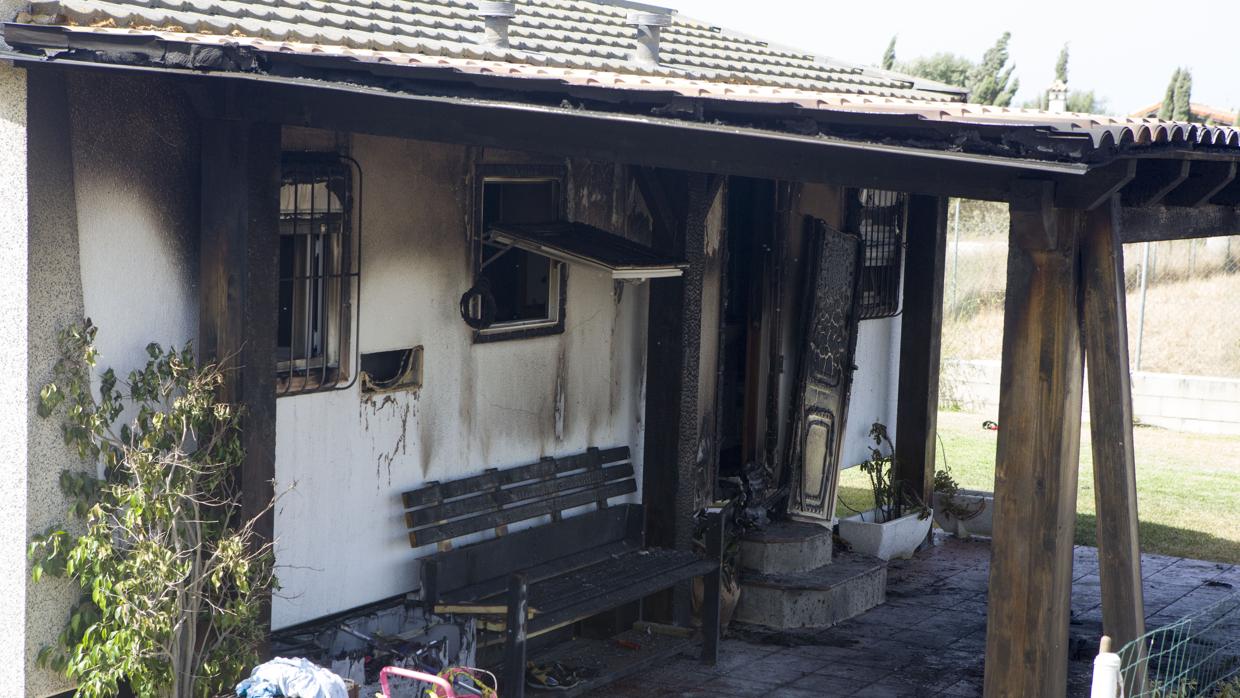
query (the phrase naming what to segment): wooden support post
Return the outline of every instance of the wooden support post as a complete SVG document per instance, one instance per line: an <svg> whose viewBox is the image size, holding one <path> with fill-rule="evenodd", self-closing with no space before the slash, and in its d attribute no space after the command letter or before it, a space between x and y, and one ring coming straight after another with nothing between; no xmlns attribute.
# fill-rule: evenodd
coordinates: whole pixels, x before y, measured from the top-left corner
<svg viewBox="0 0 1240 698"><path fill-rule="evenodd" d="M689 266L682 278L654 280L651 286L647 360L646 435L643 497L647 506L648 544L692 550L692 517L703 499L700 456L703 427L711 427L715 420L703 420L699 406L700 382L717 380L716 365L702 366L702 340L705 332L717 334L718 327L706 328L702 326L704 286L707 280L706 218L717 190L708 174L645 173L637 180L650 201L656 201L656 249L671 249L682 253ZM673 590L672 619L678 624L688 626L691 613L689 584L680 584ZM666 617L666 605L653 604L650 610L657 617Z"/></svg>
<svg viewBox="0 0 1240 698"><path fill-rule="evenodd" d="M507 598L506 634L504 669L505 683L502 694L507 698L523 698L525 686L527 628L528 587L525 575L515 574L510 577Z"/></svg>
<svg viewBox="0 0 1240 698"><path fill-rule="evenodd" d="M1079 211L1054 208L1052 186L1043 182L1021 182L1013 190L1002 360L993 539L990 572L985 681L985 696L1064 696L1066 678L1082 389L1083 358L1080 330L1078 235L1083 216Z"/></svg>
<svg viewBox="0 0 1240 698"><path fill-rule="evenodd" d="M1139 542L1133 432L1133 418L1126 313L1123 251L1119 236L1119 202L1115 199L1089 213L1081 247L1083 282L1084 343L1087 362L1097 521L1097 538L1102 595L1104 631L1119 647L1145 633Z"/></svg>
<svg viewBox="0 0 1240 698"><path fill-rule="evenodd" d="M927 196L910 196L903 292L904 304L901 320L901 340L895 448L897 463L896 477L927 504L931 504L936 457L936 440L947 218L947 199Z"/></svg>
<svg viewBox="0 0 1240 698"><path fill-rule="evenodd" d="M278 265L278 229L281 145L279 126L222 120L203 120L201 154L200 304L199 357L202 362L221 361L227 373L222 398L244 407L242 443L246 453L239 478L242 491L242 515L246 521L259 516L256 531L263 542L273 539L273 516L268 507L274 495L276 346ZM270 620L268 607L265 622Z"/></svg>

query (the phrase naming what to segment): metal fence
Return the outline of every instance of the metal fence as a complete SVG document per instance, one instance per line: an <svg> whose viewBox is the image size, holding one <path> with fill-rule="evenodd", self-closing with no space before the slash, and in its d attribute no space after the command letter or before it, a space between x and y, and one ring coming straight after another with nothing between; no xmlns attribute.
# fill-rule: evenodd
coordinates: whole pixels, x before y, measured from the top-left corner
<svg viewBox="0 0 1240 698"><path fill-rule="evenodd" d="M1119 650L1120 674L1125 698L1186 698L1199 696L1211 698L1240 698L1240 593L1234 593L1211 605L1134 640Z"/></svg>
<svg viewBox="0 0 1240 698"><path fill-rule="evenodd" d="M1240 235L1236 236L1126 245L1124 249L1131 365L1134 370L1222 377L1240 377ZM943 355L945 359L1000 359L1003 305L1006 276L1008 217L1006 204L987 202L953 200L949 213L946 261Z"/></svg>

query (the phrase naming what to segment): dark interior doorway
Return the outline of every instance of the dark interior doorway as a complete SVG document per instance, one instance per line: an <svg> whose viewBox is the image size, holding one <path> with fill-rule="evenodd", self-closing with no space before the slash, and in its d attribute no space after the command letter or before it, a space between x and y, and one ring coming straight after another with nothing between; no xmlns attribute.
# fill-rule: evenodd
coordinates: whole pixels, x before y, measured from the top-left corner
<svg viewBox="0 0 1240 698"><path fill-rule="evenodd" d="M764 315L771 270L775 254L774 243L777 220L777 185L772 180L730 178L727 194L727 227L724 305L720 330L722 351L720 383L719 476L723 478L741 475L744 464L761 461L765 450L767 383L770 361Z"/></svg>

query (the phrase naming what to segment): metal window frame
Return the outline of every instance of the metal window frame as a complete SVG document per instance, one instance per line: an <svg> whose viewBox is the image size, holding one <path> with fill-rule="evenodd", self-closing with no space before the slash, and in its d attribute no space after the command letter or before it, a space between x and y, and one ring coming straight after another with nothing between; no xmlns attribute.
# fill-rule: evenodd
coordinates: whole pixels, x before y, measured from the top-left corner
<svg viewBox="0 0 1240 698"><path fill-rule="evenodd" d="M555 182L557 186L558 216L561 220L567 219L567 169L560 165L534 164L480 164L475 166L474 200L471 209L473 213L470 242L473 274L475 279L487 264L515 247L509 246L490 258L484 258L484 247L487 243L483 223L484 191L487 183ZM550 276L548 283L548 318L497 323L485 329L474 331L474 343L483 343L532 338L564 333L567 307L568 265L562 261L538 252L525 251L547 258L550 264Z"/></svg>
<svg viewBox="0 0 1240 698"><path fill-rule="evenodd" d="M895 317L901 314L903 309L903 274L906 261L909 197L907 193L878 189L858 188L848 190L845 213L847 231L860 235L864 243L863 262L859 272L861 276L857 306L860 320L868 320ZM883 263L871 264L872 259L887 257ZM877 295L868 301L865 296L867 290Z"/></svg>
<svg viewBox="0 0 1240 698"><path fill-rule="evenodd" d="M293 295L298 297L297 281L320 286L316 308L309 309L310 297L303 304L300 298L295 299L290 320L291 331L297 332L297 306L305 306L307 315L316 314L321 328L335 321L334 353L330 336L320 339L322 350L303 358L295 356L295 341L287 349L287 357L277 356L277 397L283 397L349 389L356 383L360 369L359 345L361 294L363 173L359 163L350 156L337 152L287 151L282 154L281 189L290 183L309 184L326 179L342 179L343 185L339 255L328 263L331 267L299 275L296 269L291 277L279 276L278 285L293 284ZM315 232L314 215L312 211L304 232L299 232L300 224L295 224L293 233L280 232L280 236L305 236L307 248L324 247L334 233ZM313 322L305 321L304 346L312 346ZM330 287L334 282L338 296L333 303L329 301ZM297 218L299 201L295 194L292 215ZM315 206L313 189L310 204L312 210ZM326 213L332 215L330 199ZM280 214L282 221L286 213L282 208Z"/></svg>

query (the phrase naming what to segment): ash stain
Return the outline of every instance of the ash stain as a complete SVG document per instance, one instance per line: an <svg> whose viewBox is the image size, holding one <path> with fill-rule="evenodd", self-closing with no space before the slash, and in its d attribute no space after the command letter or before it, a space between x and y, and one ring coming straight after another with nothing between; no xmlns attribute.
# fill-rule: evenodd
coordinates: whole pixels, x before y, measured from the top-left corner
<svg viewBox="0 0 1240 698"><path fill-rule="evenodd" d="M376 489L380 489L386 470L386 479L388 488L392 483L392 464L400 456L407 454L408 444L408 429L410 417L416 415L412 397L406 400L398 400L396 396L388 394L381 397L372 395L363 398L360 408L364 431L370 432L371 418L386 412L384 419L394 415L399 423L399 435L391 448L379 454L376 460Z"/></svg>

